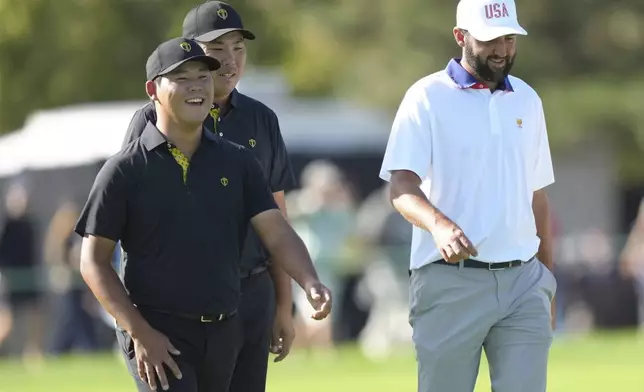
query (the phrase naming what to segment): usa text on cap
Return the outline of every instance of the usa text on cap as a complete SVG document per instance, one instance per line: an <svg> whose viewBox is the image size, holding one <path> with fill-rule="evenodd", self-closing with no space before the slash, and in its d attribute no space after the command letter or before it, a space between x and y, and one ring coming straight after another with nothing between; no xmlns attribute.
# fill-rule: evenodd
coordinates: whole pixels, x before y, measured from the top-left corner
<svg viewBox="0 0 644 392"><path fill-rule="evenodd" d="M232 31L239 31L245 39L255 40L254 34L244 28L241 17L233 7L226 3L219 1L208 1L190 10L184 19L183 26L183 35L200 42L210 42Z"/></svg>
<svg viewBox="0 0 644 392"><path fill-rule="evenodd" d="M146 67L147 80L153 80L158 77L171 72L183 64L189 61L199 61L205 63L211 71L221 68L220 62L214 58L207 56L196 41L181 37L166 41L159 45L147 60Z"/></svg>
<svg viewBox="0 0 644 392"><path fill-rule="evenodd" d="M502 36L509 35L527 35L527 32L519 24L517 14L515 0L460 0L457 7L457 18L456 27L467 31L476 39L480 41L490 41Z"/></svg>

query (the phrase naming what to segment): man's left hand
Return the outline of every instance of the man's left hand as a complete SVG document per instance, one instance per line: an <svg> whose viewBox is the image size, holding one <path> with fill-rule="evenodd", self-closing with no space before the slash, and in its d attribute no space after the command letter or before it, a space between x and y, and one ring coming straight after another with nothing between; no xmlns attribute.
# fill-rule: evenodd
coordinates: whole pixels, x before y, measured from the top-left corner
<svg viewBox="0 0 644 392"><path fill-rule="evenodd" d="M286 358L288 355L295 337L295 330L293 325L292 308L292 304L278 305L277 308L272 333L272 337L270 349L272 353L277 355L273 362L279 362Z"/></svg>
<svg viewBox="0 0 644 392"><path fill-rule="evenodd" d="M332 298L331 291L319 281L318 281L312 284L307 285L306 290L307 298L314 310L314 311L310 318L317 320L322 320L330 314L332 306Z"/></svg>

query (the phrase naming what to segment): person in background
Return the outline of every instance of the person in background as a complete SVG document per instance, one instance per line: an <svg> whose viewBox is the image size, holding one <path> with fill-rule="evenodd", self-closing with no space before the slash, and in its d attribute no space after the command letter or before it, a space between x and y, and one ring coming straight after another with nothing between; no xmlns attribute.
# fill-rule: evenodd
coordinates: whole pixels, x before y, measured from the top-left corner
<svg viewBox="0 0 644 392"><path fill-rule="evenodd" d="M353 268L357 268L353 262L356 258L351 257L353 233L355 233L355 213L354 198L340 168L332 162L324 160L317 160L308 164L302 172L301 178L302 188L289 194L289 208L293 226L306 243L322 280L328 284L336 299L332 313L328 320L320 323L303 319L298 344L307 348L318 347L330 349L342 338L345 320L341 318L345 296L344 277L350 273ZM296 306L300 311L306 307L306 295L294 295Z"/></svg>
<svg viewBox="0 0 644 392"><path fill-rule="evenodd" d="M60 296L60 307L55 314L56 320L50 352L55 355L59 355L69 353L76 349L83 351L93 351L98 347L95 325L95 316L100 308L84 282L80 273L80 249L82 238L75 234L73 229L80 212L77 206L71 202L65 202L56 211L48 227L45 240L45 260L50 268L50 285Z"/></svg>
<svg viewBox="0 0 644 392"><path fill-rule="evenodd" d="M2 348L4 342L10 334L12 328L13 322L12 315L7 296L8 292L3 276L0 270L0 348ZM0 357L4 354L0 349Z"/></svg>
<svg viewBox="0 0 644 392"><path fill-rule="evenodd" d="M42 358L43 342L43 326L42 289L39 277L39 264L35 252L35 241L34 224L28 212L29 204L29 196L26 187L20 183L15 183L10 185L7 191L5 203L6 211L5 219L0 223L0 272L3 276L10 312L5 315L5 319L9 318L8 323L13 326L12 331L25 335L20 350L26 364L35 364Z"/></svg>
<svg viewBox="0 0 644 392"><path fill-rule="evenodd" d="M365 275L362 283L370 302L368 320L360 335L359 343L363 353L370 358L384 358L402 344L408 344L411 340L411 329L408 322L408 296L407 289L409 284L408 265L412 234L412 225L390 206L389 197L390 187L388 183L372 192L361 205L357 217L357 231L365 250L363 254L367 258Z"/></svg>

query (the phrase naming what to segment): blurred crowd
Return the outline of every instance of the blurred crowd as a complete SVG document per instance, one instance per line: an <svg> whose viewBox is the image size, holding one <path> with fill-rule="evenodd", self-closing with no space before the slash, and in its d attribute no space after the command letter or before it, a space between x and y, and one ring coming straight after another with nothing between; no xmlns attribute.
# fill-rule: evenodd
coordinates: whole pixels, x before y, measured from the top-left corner
<svg viewBox="0 0 644 392"><path fill-rule="evenodd" d="M62 202L49 223L40 248L36 242L35 223L29 207L29 194L26 186L18 182L9 185L4 198L4 208L0 220L0 354L19 354L28 362L35 362L47 355L61 355L75 350L92 351L104 348L99 339L101 329L111 331L111 320L103 311L85 284L80 274L80 252L81 238L72 231L81 209L71 201ZM43 249L42 256L37 253L38 248ZM119 256L117 251L114 257L116 262Z"/></svg>
<svg viewBox="0 0 644 392"><path fill-rule="evenodd" d="M292 225L307 245L322 281L333 291L335 300L331 317L320 323L298 314L297 308L308 308L302 291L294 286L294 304L297 332L296 345L301 348L331 348L343 342L357 342L366 354L375 357L384 356L411 339L411 330L407 321L408 263L412 228L389 204L386 184L361 200L341 169L331 161L315 160L302 170L299 189L287 194L287 208ZM72 232L81 207L70 201L62 202L50 221L39 247L35 240L33 218L30 214L28 187L18 181L6 187L0 211L0 355L21 355L27 361L79 351L109 350L114 344L113 321L101 308L83 282L79 269L80 237ZM630 303L615 296L600 295L597 288L606 285L605 289L615 294L631 283L635 286L632 307L639 310L640 322L644 323L644 207L642 207L624 248L614 258L605 248L607 235L590 231L586 236L586 253L578 256L587 263L605 263L613 279L592 283L600 275L585 275L565 264L557 271L559 286L560 329L568 327L568 320L575 324L576 308L580 302L591 308L594 300L619 301L622 309ZM601 324L601 305L598 311L589 311L596 324ZM114 265L117 269L120 256L118 248L114 255ZM584 287L592 287L589 295L584 295ZM604 308L616 308L610 303Z"/></svg>

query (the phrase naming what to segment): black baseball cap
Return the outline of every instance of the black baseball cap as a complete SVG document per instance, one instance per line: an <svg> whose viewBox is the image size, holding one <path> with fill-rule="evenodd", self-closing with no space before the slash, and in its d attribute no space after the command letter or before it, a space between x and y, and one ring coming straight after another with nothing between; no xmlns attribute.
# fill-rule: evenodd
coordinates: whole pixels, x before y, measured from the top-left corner
<svg viewBox="0 0 644 392"><path fill-rule="evenodd" d="M200 42L210 42L231 31L239 31L245 39L251 40L255 40L255 35L244 28L241 17L233 7L226 3L219 1L208 1L190 10L184 19L183 26L183 35Z"/></svg>
<svg viewBox="0 0 644 392"><path fill-rule="evenodd" d="M221 65L217 59L207 56L197 42L188 38L179 37L167 41L159 45L149 57L146 64L146 68L147 80L153 80L158 77L169 73L188 61L200 61L206 64L211 71L219 69Z"/></svg>

